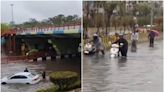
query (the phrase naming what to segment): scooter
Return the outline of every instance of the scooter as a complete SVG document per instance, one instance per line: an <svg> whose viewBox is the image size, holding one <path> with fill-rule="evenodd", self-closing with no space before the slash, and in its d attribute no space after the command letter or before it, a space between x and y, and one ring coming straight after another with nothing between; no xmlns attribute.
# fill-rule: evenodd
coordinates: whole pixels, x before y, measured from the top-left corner
<svg viewBox="0 0 164 92"><path fill-rule="evenodd" d="M112 44L111 47L110 52L110 56L111 58L118 57L119 45L117 44Z"/></svg>
<svg viewBox="0 0 164 92"><path fill-rule="evenodd" d="M84 47L84 54L89 55L90 54L94 54L96 52L96 48L94 47L95 46L90 43L86 43Z"/></svg>

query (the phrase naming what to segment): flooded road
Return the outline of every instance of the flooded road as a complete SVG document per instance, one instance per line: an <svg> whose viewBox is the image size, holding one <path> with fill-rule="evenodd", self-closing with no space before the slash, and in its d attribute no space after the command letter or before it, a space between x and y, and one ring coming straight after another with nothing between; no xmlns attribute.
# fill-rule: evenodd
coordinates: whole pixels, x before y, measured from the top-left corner
<svg viewBox="0 0 164 92"><path fill-rule="evenodd" d="M80 74L81 70L81 62L80 58L73 58L71 59L66 59L50 61L44 62L40 62L42 61L35 63L37 62L29 63L24 63L26 62L19 63L15 63L1 64L1 77L3 78L5 76L11 75L11 74L24 71L24 69L27 67L28 68L30 72L40 73L44 70L46 70L47 74L49 72L56 71L60 71L65 70L74 71ZM53 84L51 82L47 80L48 81L42 81L37 84L32 85L22 84L11 84L1 85L1 92L35 92L40 89L45 89L43 88L51 87L49 86Z"/></svg>
<svg viewBox="0 0 164 92"><path fill-rule="evenodd" d="M107 51L105 56L100 56L102 55L97 56L93 55L94 56L84 56L83 67L83 92L162 92L162 88L163 86L162 82L163 76L162 72L163 70L163 45L162 41L155 41L155 47L153 48L148 47L148 43L144 43L138 44L138 51L135 53L131 53L129 48L129 50L127 60L124 60L116 58L110 58L109 55L109 51L108 53Z"/></svg>

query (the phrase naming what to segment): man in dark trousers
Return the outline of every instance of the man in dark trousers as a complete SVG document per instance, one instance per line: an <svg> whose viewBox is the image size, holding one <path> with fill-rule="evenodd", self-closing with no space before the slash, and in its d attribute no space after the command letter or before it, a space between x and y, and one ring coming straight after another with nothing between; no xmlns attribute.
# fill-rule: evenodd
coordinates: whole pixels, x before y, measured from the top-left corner
<svg viewBox="0 0 164 92"><path fill-rule="evenodd" d="M150 47L154 47L154 44L155 32L154 32L150 30L148 30L149 32L148 39L149 37L149 43L150 41L149 45Z"/></svg>
<svg viewBox="0 0 164 92"><path fill-rule="evenodd" d="M113 43L118 43L119 45L119 51L120 51L122 56L125 57L127 57L128 46L128 42L124 37L123 35L120 35L120 38L115 42Z"/></svg>
<svg viewBox="0 0 164 92"><path fill-rule="evenodd" d="M46 77L46 73L47 72L43 71L42 76L42 77L45 81Z"/></svg>

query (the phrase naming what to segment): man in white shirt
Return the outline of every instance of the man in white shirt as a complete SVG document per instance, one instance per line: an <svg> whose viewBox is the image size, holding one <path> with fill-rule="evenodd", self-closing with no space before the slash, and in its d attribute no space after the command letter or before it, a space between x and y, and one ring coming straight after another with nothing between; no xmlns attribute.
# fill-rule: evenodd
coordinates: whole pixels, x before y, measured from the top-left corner
<svg viewBox="0 0 164 92"><path fill-rule="evenodd" d="M134 31L131 35L131 43L132 41L131 50L135 52L136 52L137 46L137 42L139 38L139 36L138 32Z"/></svg>

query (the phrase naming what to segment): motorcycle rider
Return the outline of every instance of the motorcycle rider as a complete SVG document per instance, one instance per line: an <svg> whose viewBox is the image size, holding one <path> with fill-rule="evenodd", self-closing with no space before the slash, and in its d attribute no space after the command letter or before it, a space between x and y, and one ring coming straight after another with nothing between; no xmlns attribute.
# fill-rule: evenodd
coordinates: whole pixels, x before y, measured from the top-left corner
<svg viewBox="0 0 164 92"><path fill-rule="evenodd" d="M128 42L124 37L124 35L120 35L120 38L115 42L113 43L118 43L119 45L119 51L120 51L122 56L125 57L127 57L128 46Z"/></svg>
<svg viewBox="0 0 164 92"><path fill-rule="evenodd" d="M99 53L100 50L103 55L105 54L104 47L99 36L96 34L94 34L93 37L93 43L96 48L96 52Z"/></svg>

